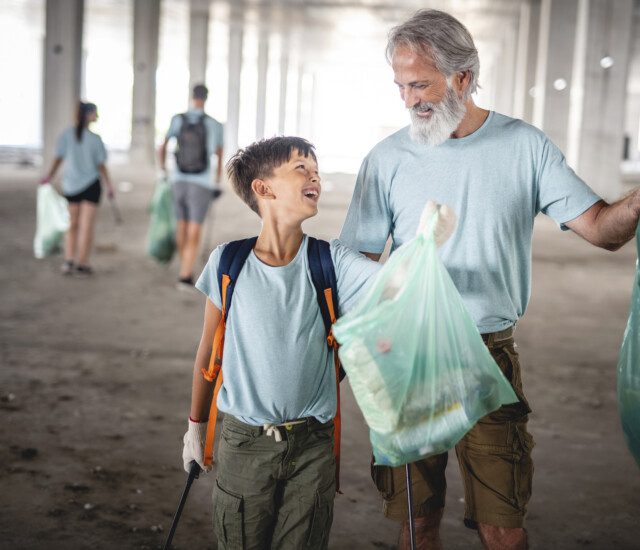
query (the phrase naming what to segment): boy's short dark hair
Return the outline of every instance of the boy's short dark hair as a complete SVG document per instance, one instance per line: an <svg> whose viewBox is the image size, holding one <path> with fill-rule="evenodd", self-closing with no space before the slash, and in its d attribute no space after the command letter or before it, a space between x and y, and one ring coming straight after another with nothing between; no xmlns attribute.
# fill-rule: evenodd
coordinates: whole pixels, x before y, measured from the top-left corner
<svg viewBox="0 0 640 550"><path fill-rule="evenodd" d="M317 162L314 146L303 138L291 136L280 136L258 141L238 151L226 164L226 171L236 193L253 211L260 215L257 200L251 186L254 179L264 179L272 176L274 169L290 160L294 149L306 157L310 156Z"/></svg>
<svg viewBox="0 0 640 550"><path fill-rule="evenodd" d="M201 84L196 84L193 89L192 94L193 99L207 100L208 96L208 89L205 85Z"/></svg>

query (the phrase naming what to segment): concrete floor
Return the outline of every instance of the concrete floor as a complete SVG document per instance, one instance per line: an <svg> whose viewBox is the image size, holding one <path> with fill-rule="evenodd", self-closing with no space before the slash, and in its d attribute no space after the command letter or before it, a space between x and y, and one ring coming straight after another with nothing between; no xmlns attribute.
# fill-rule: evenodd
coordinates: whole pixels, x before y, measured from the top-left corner
<svg viewBox="0 0 640 550"><path fill-rule="evenodd" d="M2 253L0 319L0 549L156 548L163 542L184 481L180 454L189 401L190 373L200 333L204 299L197 294L179 293L173 288L177 266L160 267L144 256L147 205L152 192L153 173L114 167L115 181L131 181L134 190L118 197L125 223L115 227L107 203L101 207L94 258L96 276L88 281L59 276L59 257L35 261L31 251L35 214L36 171L1 168L0 173L0 244ZM533 408L530 427L536 441L534 491L527 523L533 549L640 549L640 476L623 440L616 408L615 367L627 315L636 256L633 243L614 253L597 250L570 233L561 233L550 220L540 217L535 229L532 300L517 332L526 393ZM337 497L330 549L394 548L397 526L382 517L380 502L369 478L370 450L366 428L349 390L343 389L343 495ZM196 481L175 540L175 548L213 548L210 497L213 475ZM258 232L258 220L230 191L217 203L206 228L208 246ZM305 226L308 232L328 239L338 233L351 192L352 177L327 175L319 215ZM462 526L463 495L455 461L452 456L443 537L447 549L480 548L476 535Z"/></svg>

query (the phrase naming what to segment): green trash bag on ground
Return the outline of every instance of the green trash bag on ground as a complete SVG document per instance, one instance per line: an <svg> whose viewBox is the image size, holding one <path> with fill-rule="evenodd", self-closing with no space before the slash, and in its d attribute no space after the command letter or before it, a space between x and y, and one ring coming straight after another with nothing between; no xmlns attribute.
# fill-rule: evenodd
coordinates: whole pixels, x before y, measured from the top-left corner
<svg viewBox="0 0 640 550"><path fill-rule="evenodd" d="M37 197L36 231L33 244L34 252L34 256L39 259L43 258L57 251L60 247L61 242L66 231L69 229L70 223L68 207L68 203L66 199L58 194L51 184L43 184L38 186Z"/></svg>
<svg viewBox="0 0 640 550"><path fill-rule="evenodd" d="M150 223L147 240L147 253L152 257L161 263L167 263L171 261L176 248L175 236L176 226L175 218L173 206L171 186L166 179L162 179L157 182L150 208Z"/></svg>
<svg viewBox="0 0 640 550"><path fill-rule="evenodd" d="M640 467L640 267L637 262L629 316L621 347L617 370L617 392L620 418L626 442L637 463ZM636 231L636 245L640 259L640 225Z"/></svg>
<svg viewBox="0 0 640 550"><path fill-rule="evenodd" d="M434 235L438 214L435 213L413 240L398 248L378 274L372 286L356 308L340 319L334 327L334 334L340 344L339 355L348 376L353 393L368 425L376 464L397 466L415 461L423 457L444 452L452 448L481 417L505 404L518 401L516 395L488 351L457 290L438 256Z"/></svg>

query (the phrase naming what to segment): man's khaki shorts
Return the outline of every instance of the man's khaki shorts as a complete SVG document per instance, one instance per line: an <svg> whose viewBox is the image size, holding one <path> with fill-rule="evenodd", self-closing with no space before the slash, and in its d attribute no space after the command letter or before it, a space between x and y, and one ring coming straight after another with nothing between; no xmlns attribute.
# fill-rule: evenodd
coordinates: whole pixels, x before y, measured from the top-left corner
<svg viewBox="0 0 640 550"><path fill-rule="evenodd" d="M527 429L528 415L531 411L523 393L519 361L513 338L513 331L510 327L504 331L483 335L483 339L493 357L512 386L519 399L518 403L506 405L482 418L455 447L464 486L465 500L465 524L471 528L477 528L478 523L510 528L522 527L531 491L533 468L531 453L534 443ZM446 452L411 464L414 516L419 517L444 507L446 490L445 470L448 457ZM372 466L372 478L384 500L383 510L386 516L397 521L407 520L408 514L405 473L405 467Z"/></svg>

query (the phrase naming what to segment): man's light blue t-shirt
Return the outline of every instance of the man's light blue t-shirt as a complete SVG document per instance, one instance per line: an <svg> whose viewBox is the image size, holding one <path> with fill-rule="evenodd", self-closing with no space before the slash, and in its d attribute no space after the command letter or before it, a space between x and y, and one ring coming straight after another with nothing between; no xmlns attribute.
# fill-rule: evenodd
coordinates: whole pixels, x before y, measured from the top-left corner
<svg viewBox="0 0 640 550"><path fill-rule="evenodd" d="M209 189L213 188L213 183L211 173L211 157L215 152L217 148L223 146L223 125L213 118L205 114L203 109L191 109L184 114L190 123L196 122L199 118L204 116L204 123L206 131L207 167L205 171L198 173L182 173L177 166L172 172L170 178L172 182L180 181L194 183ZM182 124L182 115L178 114L173 117L166 135L166 139L174 138L178 138Z"/></svg>
<svg viewBox="0 0 640 550"><path fill-rule="evenodd" d="M232 303L227 318L223 363L224 378L218 397L218 408L248 424L281 423L299 418L314 417L324 424L336 414L336 386L333 356L327 345L325 329L308 265L307 250L308 239L305 235L297 255L288 265L275 267L267 265L251 252L235 284ZM331 244L331 253L336 273L340 312L344 313L353 307L381 266L334 240ZM196 285L220 310L221 302L217 270L224 245L220 245L212 253Z"/></svg>
<svg viewBox="0 0 640 550"><path fill-rule="evenodd" d="M561 225L576 218L600 199L567 165L563 154L542 132L520 120L491 112L484 124L471 135L431 147L411 141L408 126L388 137L373 148L362 164L340 238L343 243L362 252L381 253L389 235L392 239L392 252L413 237L424 205L430 199L450 206L457 215L458 225L452 237L440 248L440 255L480 332L485 333L499 331L512 325L524 314L530 295L531 273L531 246L534 217L542 211Z"/></svg>
<svg viewBox="0 0 640 550"><path fill-rule="evenodd" d="M63 195L72 196L82 192L99 179L98 167L107 160L107 152L100 136L85 128L82 132L80 142L76 136L76 129L72 127L64 131L58 138L55 153L56 157L64 159L62 185Z"/></svg>

